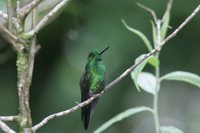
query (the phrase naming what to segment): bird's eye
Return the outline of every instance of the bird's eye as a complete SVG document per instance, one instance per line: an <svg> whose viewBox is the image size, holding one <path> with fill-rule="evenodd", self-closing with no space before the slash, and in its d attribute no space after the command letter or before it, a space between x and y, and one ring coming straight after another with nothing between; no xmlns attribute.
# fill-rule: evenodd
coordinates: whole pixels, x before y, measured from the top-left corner
<svg viewBox="0 0 200 133"><path fill-rule="evenodd" d="M90 53L88 57L89 58L94 58L95 56L95 54L94 53Z"/></svg>

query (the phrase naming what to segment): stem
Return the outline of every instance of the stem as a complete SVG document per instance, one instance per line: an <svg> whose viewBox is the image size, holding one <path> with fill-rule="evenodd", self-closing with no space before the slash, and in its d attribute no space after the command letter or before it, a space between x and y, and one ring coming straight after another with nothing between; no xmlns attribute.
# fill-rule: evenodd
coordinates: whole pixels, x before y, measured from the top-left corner
<svg viewBox="0 0 200 133"><path fill-rule="evenodd" d="M160 125L159 121L158 108L158 99L160 87L160 69L158 65L155 69L156 83L156 89L154 97L153 106L154 114L153 112L154 120L154 121L156 133L159 133ZM159 19L156 21L157 35L157 41L155 45L153 46L157 47L160 47L161 45L161 21ZM155 55L158 60L159 60L159 50Z"/></svg>
<svg viewBox="0 0 200 133"><path fill-rule="evenodd" d="M160 86L159 77L160 73L159 66L155 68L156 82L156 92L154 96L153 108L154 112L153 114L154 118L154 121L156 133L159 133L160 123L159 122L158 107L158 99Z"/></svg>

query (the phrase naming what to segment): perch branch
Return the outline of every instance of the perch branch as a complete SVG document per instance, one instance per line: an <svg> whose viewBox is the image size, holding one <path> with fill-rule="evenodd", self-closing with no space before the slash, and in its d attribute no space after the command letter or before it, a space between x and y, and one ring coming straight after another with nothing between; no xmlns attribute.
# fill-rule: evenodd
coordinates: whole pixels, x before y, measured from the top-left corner
<svg viewBox="0 0 200 133"><path fill-rule="evenodd" d="M43 17L41 21L34 27L36 28L34 28L29 32L27 33L31 36L32 36L39 32L39 30L40 30L54 17L58 12L59 11L66 5L64 4L68 4L66 3L70 1L68 0L63 0L53 8L47 15Z"/></svg>
<svg viewBox="0 0 200 133"><path fill-rule="evenodd" d="M52 114L43 119L43 120L32 128L33 131L35 131L37 130L46 124L51 120L55 118L57 118L66 115L75 111L87 105L93 101L95 99L99 97L101 97L102 94L110 89L125 77L137 67L145 60L149 57L160 51L163 46L178 33L193 17L198 13L200 9L200 4L192 13L188 18L186 18L184 22L173 32L164 40L161 42L159 46L148 53L139 61L134 64L134 65L127 69L118 77L106 86L104 90L101 92L95 95L89 99L81 103L80 103L73 107L67 110Z"/></svg>
<svg viewBox="0 0 200 133"><path fill-rule="evenodd" d="M17 121L19 117L20 116L0 116L0 121L6 122Z"/></svg>
<svg viewBox="0 0 200 133"><path fill-rule="evenodd" d="M4 122L0 121L0 129L1 129L6 133L16 133L16 132L7 126Z"/></svg>

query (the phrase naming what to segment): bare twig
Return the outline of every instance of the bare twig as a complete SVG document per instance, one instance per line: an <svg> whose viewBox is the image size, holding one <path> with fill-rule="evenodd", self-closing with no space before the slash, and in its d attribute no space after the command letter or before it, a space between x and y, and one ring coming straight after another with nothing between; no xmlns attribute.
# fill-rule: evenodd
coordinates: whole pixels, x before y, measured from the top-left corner
<svg viewBox="0 0 200 133"><path fill-rule="evenodd" d="M44 15L44 19L43 17L42 19L36 26L36 27L29 32L27 33L31 36L32 36L39 32L39 30L40 30L54 17L58 12L59 11L66 5L64 4L68 4L66 3L70 1L68 0L63 0L58 4L45 16Z"/></svg>
<svg viewBox="0 0 200 133"><path fill-rule="evenodd" d="M5 39L10 42L15 50L19 49L18 48L16 44L17 40L18 40L17 37L8 30L0 23L0 32Z"/></svg>
<svg viewBox="0 0 200 133"><path fill-rule="evenodd" d="M162 47L180 31L194 16L198 13L200 9L200 4L185 21L172 33L164 40L158 45L159 46L148 53L144 55L142 59L134 64L134 65L127 69L118 77L105 87L105 89L101 92L95 95L89 99L81 103L80 103L73 107L67 110L56 113L53 114L48 116L45 118L39 123L32 128L33 131L35 131L37 130L46 124L51 120L55 118L57 118L66 115L75 111L87 105L93 101L95 99L99 97L101 97L102 94L110 89L125 77L137 67L145 60L149 57L155 54L160 51Z"/></svg>
<svg viewBox="0 0 200 133"><path fill-rule="evenodd" d="M6 133L16 133L16 132L7 126L4 122L0 121L0 129L1 129Z"/></svg>
<svg viewBox="0 0 200 133"><path fill-rule="evenodd" d="M12 30L12 23L13 25L12 20L12 15L13 17L12 12L12 1L11 0L7 0L7 6L8 20L8 28L11 32Z"/></svg>
<svg viewBox="0 0 200 133"><path fill-rule="evenodd" d="M0 116L0 121L6 122L17 121L18 121L19 116Z"/></svg>
<svg viewBox="0 0 200 133"><path fill-rule="evenodd" d="M32 38L31 43L31 45L29 53L29 67L30 65L28 79L31 84L33 72L34 66L35 57L36 51L35 53L36 49L36 35ZM37 21L37 8L36 6L33 10L32 17L32 28L36 25Z"/></svg>
<svg viewBox="0 0 200 133"><path fill-rule="evenodd" d="M15 35L5 28L5 26L0 23L0 33L9 43L10 41L10 43L14 49L14 50L18 51L22 51L25 47L27 47L26 43L21 39L15 36ZM15 43L19 42L23 44L25 45L18 45Z"/></svg>
<svg viewBox="0 0 200 133"><path fill-rule="evenodd" d="M151 14L153 18L155 23L156 23L157 19L157 17L154 11L151 9L139 3L137 3L138 6L147 11Z"/></svg>
<svg viewBox="0 0 200 133"><path fill-rule="evenodd" d="M33 9L34 8L42 1L40 0L33 0L33 1L26 5L20 9L19 8L18 13L19 17L23 20Z"/></svg>
<svg viewBox="0 0 200 133"><path fill-rule="evenodd" d="M191 20L200 10L200 4L199 4L196 9L192 12L193 13L189 15L191 16L188 16L182 24L172 33L164 40L161 42L161 45L165 44L167 42L175 36L176 36L177 33L190 21L191 21Z"/></svg>
<svg viewBox="0 0 200 133"><path fill-rule="evenodd" d="M33 131L36 131L37 130L46 124L51 120L55 118L57 118L68 114L73 112L82 107L90 103L96 98L101 96L105 91L103 91L100 93L95 95L89 99L81 103L80 103L73 107L67 110L63 111L50 115L45 118L39 123L32 128Z"/></svg>
<svg viewBox="0 0 200 133"><path fill-rule="evenodd" d="M0 17L6 20L8 20L8 14L7 14L0 10ZM19 27L19 23L17 19L14 17L12 17L13 24L14 24L17 29Z"/></svg>

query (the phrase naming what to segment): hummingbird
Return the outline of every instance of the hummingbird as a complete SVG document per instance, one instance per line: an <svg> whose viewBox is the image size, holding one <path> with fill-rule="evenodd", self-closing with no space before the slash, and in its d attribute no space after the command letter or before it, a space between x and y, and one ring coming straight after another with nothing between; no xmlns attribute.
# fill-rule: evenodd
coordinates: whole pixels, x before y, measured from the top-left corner
<svg viewBox="0 0 200 133"><path fill-rule="evenodd" d="M110 47L108 47L101 51L98 49L96 49L89 53L87 60L87 63L85 67L85 70L80 80L81 96L81 102L82 102L88 99L94 95L102 91L105 87L107 79L105 66L106 65L102 64L102 54ZM81 108L81 118L83 122L84 128L86 130L88 129L91 111L94 110L95 107L99 99L100 98L98 98L94 100L89 104Z"/></svg>

